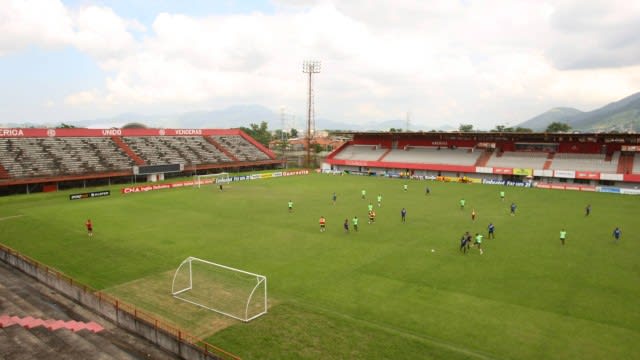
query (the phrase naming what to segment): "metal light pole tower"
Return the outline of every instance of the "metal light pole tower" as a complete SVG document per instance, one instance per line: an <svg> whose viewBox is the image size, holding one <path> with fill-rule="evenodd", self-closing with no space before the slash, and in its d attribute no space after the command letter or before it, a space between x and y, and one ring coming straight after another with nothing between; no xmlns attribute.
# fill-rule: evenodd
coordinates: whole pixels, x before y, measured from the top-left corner
<svg viewBox="0 0 640 360"><path fill-rule="evenodd" d="M308 114L307 123L306 144L307 148L306 159L306 165L309 169L311 166L311 154L312 132L315 132L315 119L313 93L313 88L312 75L315 73L320 73L321 67L321 62L313 60L307 60L303 62L303 73L309 73L308 90Z"/></svg>

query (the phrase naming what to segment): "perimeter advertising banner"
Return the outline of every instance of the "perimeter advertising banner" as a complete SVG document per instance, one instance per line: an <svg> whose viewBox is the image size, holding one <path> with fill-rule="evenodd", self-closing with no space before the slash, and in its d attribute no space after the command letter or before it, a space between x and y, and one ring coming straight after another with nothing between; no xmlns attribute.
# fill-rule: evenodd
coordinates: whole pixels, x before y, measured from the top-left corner
<svg viewBox="0 0 640 360"><path fill-rule="evenodd" d="M121 189L121 194L126 194L159 190L186 187L194 185L194 181L191 180L185 181L173 183L155 184L126 187ZM300 170L296 171L290 171L266 173L247 175L230 177L230 181L237 181L256 180L284 176L305 175L309 174L309 170ZM204 179L199 182L202 184L210 184L215 183L215 180L211 179Z"/></svg>
<svg viewBox="0 0 640 360"><path fill-rule="evenodd" d="M512 171L513 175L529 176L533 176L533 169L527 168L513 168Z"/></svg>
<svg viewBox="0 0 640 360"><path fill-rule="evenodd" d="M110 190L106 190L102 191L99 191L89 192L74 194L69 195L69 200L78 200L82 199L100 197L109 196L110 194Z"/></svg>

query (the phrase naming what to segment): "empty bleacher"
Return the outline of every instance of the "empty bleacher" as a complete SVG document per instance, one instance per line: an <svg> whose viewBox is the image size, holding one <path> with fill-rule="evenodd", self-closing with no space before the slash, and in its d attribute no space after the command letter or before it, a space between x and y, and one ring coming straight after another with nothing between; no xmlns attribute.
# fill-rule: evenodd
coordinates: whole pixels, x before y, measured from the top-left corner
<svg viewBox="0 0 640 360"><path fill-rule="evenodd" d="M160 137L152 136L144 136L140 137L122 137L124 142L149 165L172 164L181 163L186 165L201 164L209 164L225 162L231 162L232 160L201 136L164 136Z"/></svg>
<svg viewBox="0 0 640 360"><path fill-rule="evenodd" d="M632 173L636 174L640 174L640 155L636 154L634 154L634 158L632 168Z"/></svg>
<svg viewBox="0 0 640 360"><path fill-rule="evenodd" d="M239 161L250 161L271 160L267 155L241 136L239 135L219 135L217 136L211 136L211 138L231 152Z"/></svg>
<svg viewBox="0 0 640 360"><path fill-rule="evenodd" d="M335 156L335 159L347 160L368 161L376 161L389 149L386 149L372 145L349 145L344 147L342 151Z"/></svg>
<svg viewBox="0 0 640 360"><path fill-rule="evenodd" d="M493 154L485 166L492 167L519 168L543 169L548 156L548 152L529 152L521 151L519 152L505 151L499 157L497 153Z"/></svg>
<svg viewBox="0 0 640 360"><path fill-rule="evenodd" d="M549 169L556 170L595 171L596 172L613 173L617 173L618 161L620 156L620 152L615 152L610 161L606 160L606 154L589 154L567 153L556 153L552 163Z"/></svg>
<svg viewBox="0 0 640 360"><path fill-rule="evenodd" d="M56 176L113 171L130 168L134 163L110 138L67 137L58 137L54 138L0 138L0 162L10 176L16 178L46 176Z"/></svg>
<svg viewBox="0 0 640 360"><path fill-rule="evenodd" d="M384 160L386 162L415 163L436 164L445 164L469 166L474 165L477 160L481 155L482 151L474 151L468 148L456 148L418 147L410 146L403 150L399 149L395 149L388 153Z"/></svg>
<svg viewBox="0 0 640 360"><path fill-rule="evenodd" d="M69 360L92 359L115 360L154 359L169 360L178 359L176 355L169 354L146 340L114 326L104 319L85 309L44 285L35 281L15 268L0 260L0 278L2 282L0 289L0 359L65 359ZM54 323L39 325L34 321L32 325L9 325L6 320L9 316L21 318L25 320L29 318L53 320L58 320ZM98 324L106 329L102 331L77 330L88 322ZM58 323L77 324L76 326L63 326L59 327Z"/></svg>

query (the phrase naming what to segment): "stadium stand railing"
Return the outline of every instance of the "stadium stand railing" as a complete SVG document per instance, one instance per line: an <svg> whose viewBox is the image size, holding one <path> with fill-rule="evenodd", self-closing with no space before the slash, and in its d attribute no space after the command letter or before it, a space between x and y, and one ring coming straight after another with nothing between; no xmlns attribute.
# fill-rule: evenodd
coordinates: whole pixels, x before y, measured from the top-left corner
<svg viewBox="0 0 640 360"><path fill-rule="evenodd" d="M240 160L239 159L235 157L235 156L219 143L211 136L207 136L206 135L205 140L211 144L224 154L229 158L236 162Z"/></svg>
<svg viewBox="0 0 640 360"><path fill-rule="evenodd" d="M620 152L615 152L612 156L610 161L606 161L606 154L594 154L572 153L556 153L551 165L550 169L557 170L594 171L609 173L616 173L618 166L618 160L620 156Z"/></svg>
<svg viewBox="0 0 640 360"><path fill-rule="evenodd" d="M544 152L508 151L504 151L501 156L492 156L486 164L486 166L495 167L529 168L536 169L543 169L545 163L548 157L548 153Z"/></svg>
<svg viewBox="0 0 640 360"><path fill-rule="evenodd" d="M489 151L484 151L478 158L476 161L476 163L474 165L478 167L482 167L486 166L490 158L495 154Z"/></svg>
<svg viewBox="0 0 640 360"><path fill-rule="evenodd" d="M110 137L118 147L124 151L127 155L133 159L136 165L145 165L145 161L141 158L134 152L132 150L122 139L121 137L117 136Z"/></svg>
<svg viewBox="0 0 640 360"><path fill-rule="evenodd" d="M130 331L167 350L185 359L240 359L239 357L190 334L179 328L170 324L154 315L120 300L113 296L94 289L77 281L61 272L43 264L8 247L0 244L0 259L86 307L112 321L120 327Z"/></svg>
<svg viewBox="0 0 640 360"><path fill-rule="evenodd" d="M453 164L467 166L474 165L482 152L474 150L470 148L447 148L412 146L407 146L404 150L396 149L392 150L385 158L386 162L414 163L437 164Z"/></svg>
<svg viewBox="0 0 640 360"><path fill-rule="evenodd" d="M349 145L334 157L335 159L346 160L369 161L375 161L388 151L387 150L374 145Z"/></svg>

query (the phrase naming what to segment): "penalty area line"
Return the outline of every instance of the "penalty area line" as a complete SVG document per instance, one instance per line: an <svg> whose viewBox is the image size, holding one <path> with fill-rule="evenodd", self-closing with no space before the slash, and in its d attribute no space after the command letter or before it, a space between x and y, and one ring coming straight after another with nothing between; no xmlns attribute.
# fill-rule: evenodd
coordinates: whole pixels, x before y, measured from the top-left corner
<svg viewBox="0 0 640 360"><path fill-rule="evenodd" d="M19 218L25 216L22 214L18 214L20 215L15 215L3 217L0 217L0 221L8 220L16 218Z"/></svg>

